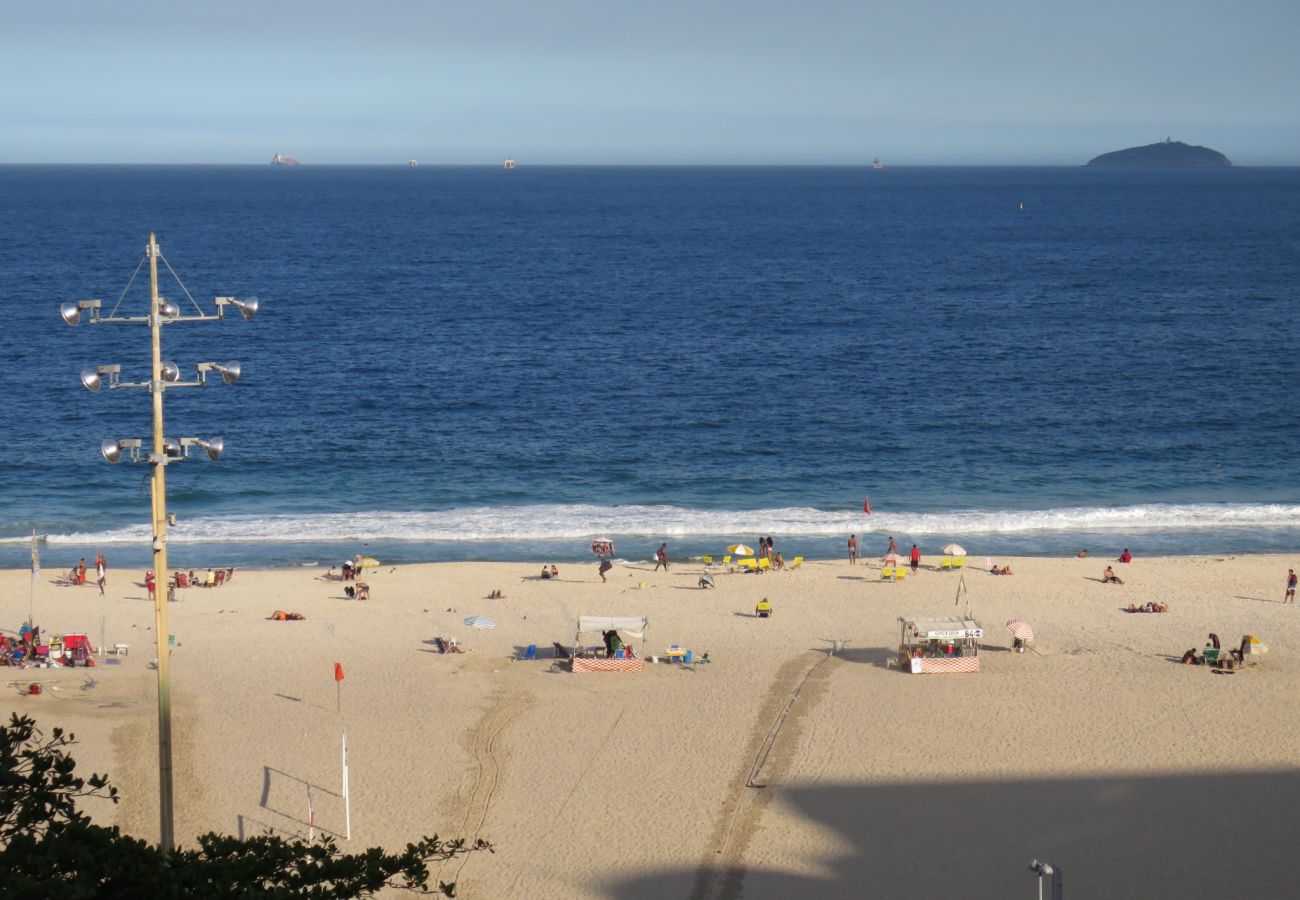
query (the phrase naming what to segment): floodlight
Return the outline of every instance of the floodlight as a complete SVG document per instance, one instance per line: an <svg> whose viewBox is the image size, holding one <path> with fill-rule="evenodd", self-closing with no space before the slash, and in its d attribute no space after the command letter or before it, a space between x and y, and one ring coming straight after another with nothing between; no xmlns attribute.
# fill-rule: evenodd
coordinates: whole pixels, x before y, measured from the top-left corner
<svg viewBox="0 0 1300 900"><path fill-rule="evenodd" d="M179 368L174 362L164 361L161 366L161 377L164 382L178 382L182 376Z"/></svg>
<svg viewBox="0 0 1300 900"><path fill-rule="evenodd" d="M102 380L101 375L96 369L83 369L80 376L81 382L84 387L92 392L98 392L102 385Z"/></svg>
<svg viewBox="0 0 1300 900"><path fill-rule="evenodd" d="M217 461L223 453L224 447L224 440L220 437L215 437L207 441L199 440L195 442L201 447L204 448L208 457L212 461Z"/></svg>
<svg viewBox="0 0 1300 900"><path fill-rule="evenodd" d="M116 463L120 461L122 449L121 442L116 440L104 439L101 444L101 454L108 463Z"/></svg>
<svg viewBox="0 0 1300 900"><path fill-rule="evenodd" d="M166 318L177 318L180 314L180 310L178 306L170 301L163 298L159 298L160 302L159 311L160 315Z"/></svg>
<svg viewBox="0 0 1300 900"><path fill-rule="evenodd" d="M73 302L66 302L60 305L60 315L68 325L75 326L81 323L83 310L92 310L92 316L96 317L102 301L96 299Z"/></svg>

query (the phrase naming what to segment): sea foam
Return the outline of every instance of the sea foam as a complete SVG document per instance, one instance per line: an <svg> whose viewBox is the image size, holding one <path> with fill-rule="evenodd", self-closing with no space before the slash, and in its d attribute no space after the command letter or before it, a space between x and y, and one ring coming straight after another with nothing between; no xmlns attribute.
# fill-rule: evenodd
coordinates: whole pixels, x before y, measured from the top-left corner
<svg viewBox="0 0 1300 900"><path fill-rule="evenodd" d="M168 533L171 542L339 542L389 540L401 541L552 540L603 537L697 538L723 536L741 539L754 535L825 536L890 532L908 536L1031 535L1035 533L1134 532L1153 530L1300 529L1300 503L1244 504L1143 504L1115 507L1068 507L1040 510L951 510L860 513L797 507L744 510L695 509L664 505L642 506L557 505L475 506L429 512L383 511L288 515L201 517L183 520ZM103 544L148 541L149 525L141 523L108 530L47 535L50 544Z"/></svg>

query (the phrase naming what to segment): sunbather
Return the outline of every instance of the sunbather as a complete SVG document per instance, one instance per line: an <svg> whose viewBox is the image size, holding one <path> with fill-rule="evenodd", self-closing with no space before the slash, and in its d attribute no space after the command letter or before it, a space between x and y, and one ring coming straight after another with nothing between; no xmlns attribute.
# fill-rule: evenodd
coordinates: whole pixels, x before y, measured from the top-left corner
<svg viewBox="0 0 1300 900"><path fill-rule="evenodd" d="M275 610L268 618L268 620L289 621L295 621L304 620L305 616L296 612L288 612L280 610Z"/></svg>
<svg viewBox="0 0 1300 900"><path fill-rule="evenodd" d="M1114 573L1112 566L1107 566L1102 579L1103 583L1110 583L1121 584L1125 583Z"/></svg>

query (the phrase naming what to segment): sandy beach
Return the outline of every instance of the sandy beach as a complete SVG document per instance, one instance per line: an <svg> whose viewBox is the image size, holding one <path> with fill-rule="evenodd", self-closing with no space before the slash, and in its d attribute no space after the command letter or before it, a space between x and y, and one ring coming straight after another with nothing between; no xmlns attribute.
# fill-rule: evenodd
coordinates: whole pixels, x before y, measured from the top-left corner
<svg viewBox="0 0 1300 900"><path fill-rule="evenodd" d="M434 877L460 882L463 897L640 898L1035 896L1034 857L1062 867L1068 896L1251 896L1282 889L1300 794L1300 644L1297 607L1281 603L1290 556L1142 558L1121 567L1123 586L1100 582L1107 558L999 558L1015 575L990 577L973 554L964 573L940 571L934 556L902 584L881 581L878 561L809 560L798 571L717 575L713 591L697 588L702 564L674 563L666 574L645 562L616 566L602 585L595 563L559 566L560 578L541 581L536 564L451 563L368 569L371 600L354 601L322 569L242 570L224 587L184 589L172 606L177 835L183 842L202 832L307 834L309 785L318 829L342 834L341 731L348 730L353 848L400 845L422 834L487 838L497 849L452 863ZM28 571L0 572L0 625L14 632L32 607L43 633L83 632L130 649L89 669L6 669L5 708L75 732L82 773L107 771L124 796L119 807L96 806L99 819L156 840L156 717L153 614L140 571L110 571L105 599L94 586L58 587L47 569L31 597ZM552 665L552 642L572 643L579 614L647 615L646 658L676 643L710 657L708 665L650 664L640 673L573 674ZM901 617L963 614L967 605L985 629L978 675L910 675L893 668ZM1227 676L1177 662L1185 649L1202 647L1211 631L1233 647L1249 632L1271 648L1261 664ZM1004 623L1014 617L1034 625L1032 652L1014 654ZM1168 614L1129 614L1122 608L1151 601L1168 603ZM467 652L439 655L433 638L455 638ZM498 627L478 631L463 624L472 615L489 616ZM267 621L276 609L300 612L304 621ZM763 596L775 606L769 620L752 615ZM538 660L513 661L530 642L539 646ZM19 692L36 680L46 688L39 697Z"/></svg>

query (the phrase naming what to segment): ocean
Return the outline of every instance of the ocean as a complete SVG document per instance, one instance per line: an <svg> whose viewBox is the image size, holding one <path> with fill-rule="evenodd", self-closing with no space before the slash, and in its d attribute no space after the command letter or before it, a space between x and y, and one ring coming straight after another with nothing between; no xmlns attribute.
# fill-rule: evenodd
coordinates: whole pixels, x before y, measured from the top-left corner
<svg viewBox="0 0 1300 900"><path fill-rule="evenodd" d="M1233 554L1300 550L1300 429L1295 408L1300 330L1300 169L1132 172L1065 168L632 168L533 167L156 167L0 166L2 208L0 389L8 404L0 462L0 567L28 566L30 534L42 535L41 565L57 571L102 548L111 565L145 567L150 552L147 466L102 461L100 440L150 436L150 403L145 390L83 390L80 369L119 362L124 382L148 378L149 338L144 325L64 325L58 304L92 297L128 316L147 309L147 265L136 274L151 229L163 249L162 293L190 312L219 295L261 298L256 319L167 325L163 353L192 378L196 362L241 360L242 381L166 392L167 436L224 437L221 461L191 459L167 469L174 567L329 565L361 551L390 563L466 559L591 562L590 540L609 537L623 559L645 559L664 540L678 561L771 534L786 555L839 556L851 532L871 557L892 537L931 556L952 540L976 554Z"/></svg>

